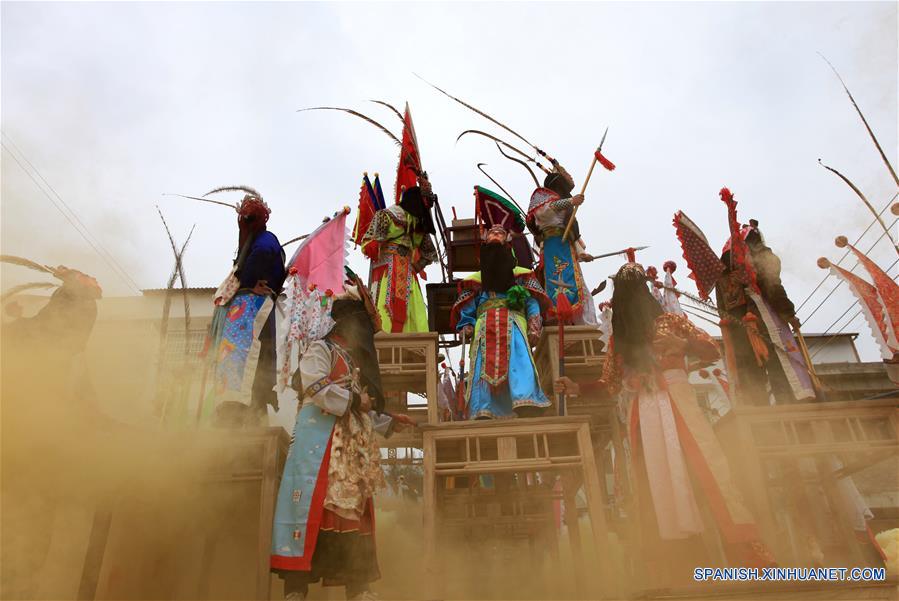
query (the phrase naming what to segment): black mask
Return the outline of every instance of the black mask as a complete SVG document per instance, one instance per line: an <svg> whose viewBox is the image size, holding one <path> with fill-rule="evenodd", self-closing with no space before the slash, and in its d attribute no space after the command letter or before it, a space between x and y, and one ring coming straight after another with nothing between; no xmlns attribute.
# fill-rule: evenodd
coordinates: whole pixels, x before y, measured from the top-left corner
<svg viewBox="0 0 899 601"><path fill-rule="evenodd" d="M664 311L648 289L645 280L621 280L616 277L612 300L613 313L612 322L615 352L621 356L625 365L637 371L648 372L652 366L651 342L654 335L654 321Z"/></svg>
<svg viewBox="0 0 899 601"><path fill-rule="evenodd" d="M433 221L430 210L423 199L420 187L416 186L404 191L399 204L406 212L415 217L418 223L418 229L429 234L435 234L436 230Z"/></svg>
<svg viewBox="0 0 899 601"><path fill-rule="evenodd" d="M361 383L368 391L373 400L373 408L380 413L384 410L385 401L381 382L379 366L374 341L374 326L363 302L349 299L339 299L334 301L331 313L332 318L336 323L328 337L335 336L340 338L342 346L348 351L353 362L360 371Z"/></svg>
<svg viewBox="0 0 899 601"><path fill-rule="evenodd" d="M515 285L514 268L517 262L509 246L497 243L482 245L480 249L480 260L482 287L485 291L503 293Z"/></svg>

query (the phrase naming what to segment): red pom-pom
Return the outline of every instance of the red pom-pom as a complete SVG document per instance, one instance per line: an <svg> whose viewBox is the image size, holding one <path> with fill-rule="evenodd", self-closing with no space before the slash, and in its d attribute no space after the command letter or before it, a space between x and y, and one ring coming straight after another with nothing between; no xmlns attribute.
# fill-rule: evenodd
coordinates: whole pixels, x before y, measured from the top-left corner
<svg viewBox="0 0 899 601"><path fill-rule="evenodd" d="M844 248L849 245L848 244L848 240L846 236L840 235L835 240L835 245L840 248Z"/></svg>
<svg viewBox="0 0 899 601"><path fill-rule="evenodd" d="M819 268L826 269L830 268L831 264L831 262L825 257L821 257L817 260L817 264Z"/></svg>
<svg viewBox="0 0 899 601"><path fill-rule="evenodd" d="M298 271L297 267L293 266L291 266L288 271L288 274L291 275L295 275L299 272Z"/></svg>
<svg viewBox="0 0 899 601"><path fill-rule="evenodd" d="M712 373L717 377L721 377L722 376L722 372L720 368L715 368Z"/></svg>
<svg viewBox="0 0 899 601"><path fill-rule="evenodd" d="M899 216L899 203L894 203L891 207L891 212L894 216L895 215Z"/></svg>
<svg viewBox="0 0 899 601"><path fill-rule="evenodd" d="M701 369L697 372L700 377L704 379L708 379L709 377L709 373L706 369Z"/></svg>
<svg viewBox="0 0 899 601"><path fill-rule="evenodd" d="M674 273L676 271L677 265L674 261L670 260L667 260L663 265L663 271L670 273Z"/></svg>
<svg viewBox="0 0 899 601"><path fill-rule="evenodd" d="M333 296L334 293L333 293L332 289L328 288L330 289L326 289L325 294L325 296L329 297Z"/></svg>
<svg viewBox="0 0 899 601"><path fill-rule="evenodd" d="M725 202L729 202L733 200L733 195L727 187L723 187L719 193L721 200Z"/></svg>

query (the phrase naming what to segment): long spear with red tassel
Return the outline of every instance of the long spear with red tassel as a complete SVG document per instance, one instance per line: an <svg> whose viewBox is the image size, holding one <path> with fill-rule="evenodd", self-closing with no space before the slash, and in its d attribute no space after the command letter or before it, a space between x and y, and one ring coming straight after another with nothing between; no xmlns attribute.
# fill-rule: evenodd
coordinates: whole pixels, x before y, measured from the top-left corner
<svg viewBox="0 0 899 601"><path fill-rule="evenodd" d="M597 162L601 164L606 169L610 171L615 170L615 165L602 154L601 150L608 132L607 127L599 144L596 150L587 175L582 186L580 194L583 195L585 192ZM569 233L574 223L577 211L579 207L575 206L573 210L563 235L563 240L567 239Z"/></svg>
<svg viewBox="0 0 899 601"><path fill-rule="evenodd" d="M556 300L555 314L557 318L559 331L559 347L558 351L559 357L559 377L565 377L564 336L564 330L566 322L572 320L574 312L570 302L563 290L559 290ZM563 392L558 394L558 409L560 417L566 415L566 396ZM584 301L589 303L589 300Z"/></svg>

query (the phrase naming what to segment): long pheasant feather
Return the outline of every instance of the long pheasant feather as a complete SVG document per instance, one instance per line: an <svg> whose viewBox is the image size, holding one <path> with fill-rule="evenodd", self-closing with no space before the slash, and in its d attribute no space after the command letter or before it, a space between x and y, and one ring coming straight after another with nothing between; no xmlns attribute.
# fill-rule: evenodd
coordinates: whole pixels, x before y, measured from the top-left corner
<svg viewBox="0 0 899 601"><path fill-rule="evenodd" d="M844 90L849 98L862 121L870 137L878 151L884 163L891 175L897 185L899 185L899 178L885 154L874 133L851 93L841 76L834 66L824 55L819 52L819 55L830 67L839 80Z"/></svg>
<svg viewBox="0 0 899 601"><path fill-rule="evenodd" d="M15 295L30 289L39 289L54 288L59 285L51 282L32 282L15 286L0 295L0 303L5 302L10 298Z"/></svg>
<svg viewBox="0 0 899 601"><path fill-rule="evenodd" d="M417 74L414 75L439 92L476 113L487 119L496 125L507 131L526 143L540 154L546 154L535 145L514 130L483 111L448 93L448 92L429 82Z"/></svg>
<svg viewBox="0 0 899 601"><path fill-rule="evenodd" d="M819 159L818 161L821 166L835 174L848 185L861 200L879 223L896 250L899 254L899 249L889 230L880 215L863 193L856 185L839 171L825 164Z"/></svg>
<svg viewBox="0 0 899 601"><path fill-rule="evenodd" d="M51 274L55 274L55 271L47 266L41 265L35 262L25 258L13 255L0 255L0 262L12 264L21 266L38 271Z"/></svg>
<svg viewBox="0 0 899 601"><path fill-rule="evenodd" d="M371 100L369 101L383 106L389 108L405 125L405 121L401 113L394 106L390 104L385 101L377 100Z"/></svg>
<svg viewBox="0 0 899 601"><path fill-rule="evenodd" d="M192 196L178 194L168 193L164 193L163 196L175 196L180 197L186 199L190 199L199 201L209 203L215 204L227 207L233 210L237 208L236 204L231 204L224 202L215 200Z"/></svg>
<svg viewBox="0 0 899 601"><path fill-rule="evenodd" d="M298 110L295 112L301 112L319 110L330 110L341 111L357 117L375 126L391 138L398 146L402 146L401 141L391 131L381 124L373 119L357 111L351 109L340 107L334 107L322 106L320 107L312 107Z"/></svg>
<svg viewBox="0 0 899 601"><path fill-rule="evenodd" d="M260 199L263 197L254 188L247 186L224 186L212 190L203 195L204 197L211 194L223 192L234 191L242 191L255 197Z"/></svg>

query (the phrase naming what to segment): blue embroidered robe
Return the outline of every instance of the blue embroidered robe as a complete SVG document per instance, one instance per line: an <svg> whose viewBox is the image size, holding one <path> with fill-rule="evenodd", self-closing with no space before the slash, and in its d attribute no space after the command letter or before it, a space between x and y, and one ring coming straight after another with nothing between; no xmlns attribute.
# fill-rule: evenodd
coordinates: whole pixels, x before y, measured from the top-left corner
<svg viewBox="0 0 899 601"><path fill-rule="evenodd" d="M457 318L456 329L461 330L466 324L475 327L469 350L470 366L467 381L466 397L469 419L515 417L514 409L528 406L542 408L551 407L551 402L540 386L535 363L527 337L528 320L541 314L541 305L548 306L548 301L531 270L515 267L516 282L530 293L523 310L514 310L507 308L507 294L483 291L480 286L480 273L473 274L463 282L464 291L454 307L454 314Z"/></svg>
<svg viewBox="0 0 899 601"><path fill-rule="evenodd" d="M270 566L277 570L310 571L323 514L328 484L328 471L332 437L337 419L350 410L354 390L358 390L352 363L348 355L339 347L328 341L317 341L312 343L300 359L299 368L303 389L301 393L302 403L297 418L285 467L278 493L273 529ZM392 418L370 411L369 416L376 432L389 436L392 429Z"/></svg>

